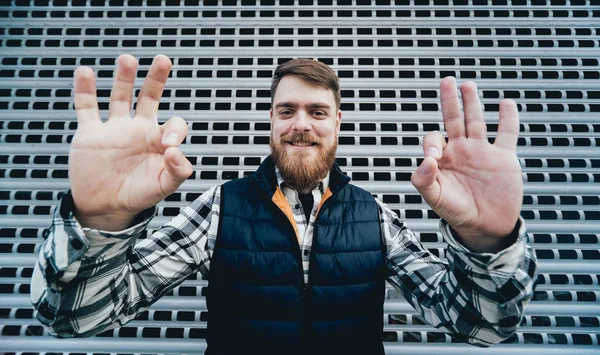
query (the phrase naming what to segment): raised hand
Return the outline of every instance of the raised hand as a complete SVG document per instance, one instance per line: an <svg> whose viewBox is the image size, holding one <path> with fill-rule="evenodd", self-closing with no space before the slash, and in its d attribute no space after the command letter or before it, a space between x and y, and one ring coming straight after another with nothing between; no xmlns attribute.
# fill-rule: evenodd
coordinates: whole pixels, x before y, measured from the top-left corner
<svg viewBox="0 0 600 355"><path fill-rule="evenodd" d="M127 227L135 215L159 202L178 188L192 172L192 165L184 156L178 147L187 135L187 125L180 117L174 117L161 126L157 120L159 102L171 68L171 60L162 54L155 57L139 94L135 114L131 117L132 96L138 61L130 55L122 55L118 57L113 89L111 93L108 121L104 122L100 119L97 97L94 71L87 67L79 67L75 73L75 104L78 126L69 151L69 180L75 205L75 214L82 226L106 230L118 230Z"/></svg>
<svg viewBox="0 0 600 355"><path fill-rule="evenodd" d="M504 238L508 236L514 228L520 213L523 194L523 184L520 165L517 158L516 149L519 130L518 110L513 100L501 100L497 136L493 145L488 142L482 108L478 97L476 85L472 82L467 82L461 85L461 90L464 115L461 111L454 77L443 78L440 84L442 113L448 139L447 143L441 132L431 132L425 137L423 146L425 158L417 170L413 173L411 181L429 205L439 216L447 221L471 250L482 252L494 252L500 249Z"/></svg>

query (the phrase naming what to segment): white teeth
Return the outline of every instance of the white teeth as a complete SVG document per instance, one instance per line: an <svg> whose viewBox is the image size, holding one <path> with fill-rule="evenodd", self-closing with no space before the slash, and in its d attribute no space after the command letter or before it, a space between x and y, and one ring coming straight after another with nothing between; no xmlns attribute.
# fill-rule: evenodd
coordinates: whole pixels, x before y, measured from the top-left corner
<svg viewBox="0 0 600 355"><path fill-rule="evenodd" d="M292 144L295 146L304 147L310 146L313 144L309 142L293 142Z"/></svg>

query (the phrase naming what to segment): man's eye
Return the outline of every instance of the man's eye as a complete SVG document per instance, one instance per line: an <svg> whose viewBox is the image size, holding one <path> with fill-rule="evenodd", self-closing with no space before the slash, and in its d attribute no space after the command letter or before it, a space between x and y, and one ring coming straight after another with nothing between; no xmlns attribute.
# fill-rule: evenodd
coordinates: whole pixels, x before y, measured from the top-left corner
<svg viewBox="0 0 600 355"><path fill-rule="evenodd" d="M323 117L321 116L326 116L326 113L322 111L314 111L313 114L314 116Z"/></svg>
<svg viewBox="0 0 600 355"><path fill-rule="evenodd" d="M291 115L292 113L292 111L288 110L283 110L285 111L281 111L280 114L281 115Z"/></svg>

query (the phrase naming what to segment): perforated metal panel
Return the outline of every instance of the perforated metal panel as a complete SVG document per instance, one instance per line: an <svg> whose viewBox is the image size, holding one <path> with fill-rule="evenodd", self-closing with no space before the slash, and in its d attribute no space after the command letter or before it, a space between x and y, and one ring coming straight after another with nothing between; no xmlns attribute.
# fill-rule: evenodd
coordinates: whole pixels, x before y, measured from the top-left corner
<svg viewBox="0 0 600 355"><path fill-rule="evenodd" d="M127 326L87 339L57 339L50 337L33 317L28 294L35 252L50 221L51 210L67 187L67 147L76 128L72 99L72 76L77 65L89 65L97 71L101 110L106 117L115 59L121 52L131 53L140 59L139 87L154 54L164 53L173 59L174 68L160 107L162 121L176 114L188 120L190 132L183 150L195 166L194 175L175 193L160 204L159 214L149 226L153 231L211 186L252 172L268 153L270 78L276 65L293 57L311 57L331 65L341 78L343 118L338 161L355 183L366 188L396 210L434 254L445 258L445 246L437 227L438 219L411 185L408 177L420 162L422 137L429 131L442 130L438 83L443 76L454 75L459 81L477 80L492 137L497 127L498 100L515 98L522 114L518 154L524 168L525 192L523 212L541 267L534 298L516 335L484 353L504 355L518 350L530 354L597 354L600 347L600 112L600 1L475 0L367 1L196 1L192 0L138 1L3 0L0 18L0 351L11 353L202 353L205 347L206 312L203 280L192 277ZM480 354L484 350L459 343L423 322L394 289L389 288L385 305L385 346L388 354Z"/></svg>

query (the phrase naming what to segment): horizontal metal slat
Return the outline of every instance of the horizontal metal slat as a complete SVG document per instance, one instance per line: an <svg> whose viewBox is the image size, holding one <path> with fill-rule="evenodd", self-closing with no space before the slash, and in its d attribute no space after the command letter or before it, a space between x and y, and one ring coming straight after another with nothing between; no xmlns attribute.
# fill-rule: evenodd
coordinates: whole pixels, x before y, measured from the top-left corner
<svg viewBox="0 0 600 355"><path fill-rule="evenodd" d="M554 316L573 316L596 317L600 316L600 302L584 302L534 301L529 304L525 311L525 315ZM206 310L206 302L204 297L185 297L165 296L154 304L151 308L155 310L166 310L170 311L179 310ZM384 312L391 314L416 314L416 312L409 303L402 299L387 299L384 304ZM0 295L0 299L4 305L13 308L25 308L31 307L30 301L28 295Z"/></svg>
<svg viewBox="0 0 600 355"><path fill-rule="evenodd" d="M206 348L205 340L201 339L192 340L188 339L177 339L177 341L168 341L156 339L125 339L121 338L117 341L113 338L60 339L50 338L45 338L43 343L31 341L36 338L22 337L4 337L5 341L0 344L0 351L25 351L62 352L66 348L70 349L75 352L87 353L108 352L122 352L126 349L149 353L183 353L192 355L203 354ZM386 354L393 355L397 354L416 353L424 355L438 355L442 353L451 355L474 354L481 354L482 349L465 344L445 343L441 344L409 343L393 344L385 343ZM532 355L562 355L566 352L574 351L582 355L597 355L597 346L569 346L555 345L550 347L539 344L534 345L526 344L500 344L484 350L485 352L494 355L499 355L517 351L521 352L525 351ZM255 350L249 350L248 354L253 354Z"/></svg>
<svg viewBox="0 0 600 355"><path fill-rule="evenodd" d="M480 90L498 90L502 89L511 90L546 90L554 88L561 90L598 90L597 81L592 79L489 79L481 78L476 80L477 85ZM180 78L170 78L167 82L166 90L181 89L230 89L234 87L238 89L253 89L268 90L271 82L269 78L196 78L192 80ZM381 88L420 90L421 89L438 90L440 78L397 78L393 79L383 78L374 79L366 78L340 78L340 87L345 90L383 89ZM66 78L50 78L49 82L41 78L24 78L4 84L0 83L0 88L25 88L29 89L34 85L39 88L57 89L62 88L73 88L73 77ZM98 78L96 82L98 88L110 89L113 84L113 78ZM110 58L116 58L120 52L114 51L105 54ZM600 56L600 51L591 52L589 56L596 57ZM143 81L139 80L135 82L135 88L140 88ZM114 70L114 66L109 66L102 70ZM415 53L412 55L425 55L419 49L419 54ZM139 57L142 53L130 53ZM460 72L460 66L453 69ZM316 54L308 57L319 58ZM398 57L398 52L390 55ZM75 70L74 65L67 70ZM99 70L99 66L94 66L94 70ZM235 56L234 51L228 55ZM305 57L300 54L295 55L299 57ZM415 71L415 67L407 70ZM152 58L157 53L153 51ZM394 101L401 102L400 98ZM407 57L412 54L406 53ZM369 52L372 57L374 53ZM551 67L546 70L553 70ZM447 55L452 56L452 52ZM507 52L506 56L511 56ZM509 69L514 72L514 68ZM468 80L463 79L458 82Z"/></svg>
<svg viewBox="0 0 600 355"><path fill-rule="evenodd" d="M159 118L162 122L175 115L183 117L188 123L201 122L219 122L223 121L230 122L236 121L241 122L268 122L268 111L260 112L250 111L241 115L237 112L216 112L212 111L202 112L187 110L178 110L176 111L159 111ZM552 112L530 112L520 114L521 123L527 123L545 124L551 122L559 124L582 124L593 125L598 123L597 117L594 113L586 112L576 115ZM429 123L442 124L442 117L440 112L429 112L425 115L421 112L402 112L402 119L398 117L398 112L383 112L369 112L369 117L381 123ZM46 120L49 112L40 110L25 110L21 112L17 110L11 110L2 114L6 119L17 120L27 122L31 121ZM52 117L56 122L76 122L74 109L60 112L55 110ZM343 111L343 122L365 122L365 113L358 111ZM494 112L487 112L484 116L487 123L498 123L498 114ZM105 120L108 115L108 110L101 110L101 115Z"/></svg>
<svg viewBox="0 0 600 355"><path fill-rule="evenodd" d="M300 47L296 45L291 47L207 47L214 56L224 56L289 57L305 57L312 58L326 56L339 56L340 48L326 47ZM452 57L468 56L473 57L496 57L494 51L502 51L502 57L539 57L539 49L524 48L516 49L512 47L507 48L501 47L485 47L480 48L464 47L459 48L449 47L421 47L413 51L412 55L425 56L438 56L442 49L445 56ZM354 56L371 57L407 56L411 54L410 48L415 47L350 47ZM582 58L592 58L597 57L597 51L586 48L565 48L553 48L553 57L559 58L564 57L570 58L575 56ZM9 54L21 56L39 56L39 48L11 47ZM154 57L157 53L157 49L148 47L137 47L135 48L128 48L127 52L135 56L147 56ZM116 53L119 53L117 48L93 47L95 56L107 56L114 57ZM169 56L189 56L189 48L183 47L174 47L168 49ZM73 51L73 54L86 55L89 48L78 51ZM50 54L54 51L50 49Z"/></svg>
<svg viewBox="0 0 600 355"><path fill-rule="evenodd" d="M250 156L266 157L270 153L268 145L254 145L244 146L242 156L238 145L225 145L221 146L217 145L184 144L180 147L184 154L191 156L239 156L243 157ZM423 153L421 147L415 146L402 146L390 156L390 148L385 146L373 146L366 150L364 146L361 147L346 145L339 145L337 153L337 157L422 157ZM521 158L535 157L554 158L598 158L598 152L600 148L594 147L571 147L567 150L563 147L523 147L518 149L517 154ZM38 153L67 155L70 147L66 145L43 145L43 148L37 148L35 144L4 143L2 149L2 153L7 154L33 154Z"/></svg>

